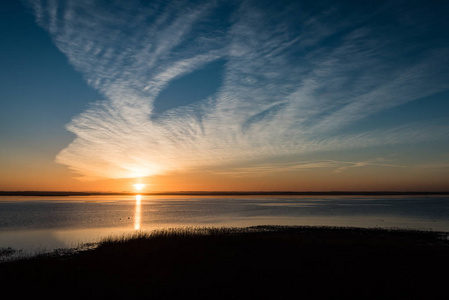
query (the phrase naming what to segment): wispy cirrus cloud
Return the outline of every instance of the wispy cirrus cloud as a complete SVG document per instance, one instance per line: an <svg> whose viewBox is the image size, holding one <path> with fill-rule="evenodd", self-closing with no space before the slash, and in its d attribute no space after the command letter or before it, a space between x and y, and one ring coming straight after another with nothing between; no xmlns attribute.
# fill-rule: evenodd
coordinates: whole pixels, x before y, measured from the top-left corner
<svg viewBox="0 0 449 300"><path fill-rule="evenodd" d="M417 126L408 124L386 129L373 129L351 133L345 130L364 118L399 105L449 89L447 78L449 68L449 45L439 40L430 47L425 47L422 40L432 28L420 28L420 35L412 30L421 23L397 25L395 18L401 19L402 12L391 10L387 1L374 10L358 5L349 14L343 5L309 7L299 2L292 2L284 8L270 2L235 1L154 1L147 5L132 1L116 1L112 4L99 1L31 1L38 24L48 30L57 46L68 58L70 63L85 76L88 83L102 93L105 98L74 118L66 128L78 137L55 159L85 178L123 178L155 175L167 172L289 154L301 154L430 139L447 138L447 127L424 124ZM189 99L188 104L157 114L154 108L161 92L169 88L173 81L194 72L219 59L226 61L220 88L206 99ZM375 16L395 20L386 22L376 21ZM352 166L335 166L338 171ZM331 162L314 163L322 166Z"/></svg>
<svg viewBox="0 0 449 300"><path fill-rule="evenodd" d="M278 174L281 172L294 172L303 170L318 169L327 169L332 172L337 173L341 173L349 169L354 168L379 167L388 168L404 168L405 166L392 163L382 158L377 158L377 159L362 161L351 161L329 160L318 161L314 160L310 161L305 161L282 163L264 163L254 166L229 168L229 169L222 171L216 171L213 173L236 177L261 177L272 174Z"/></svg>

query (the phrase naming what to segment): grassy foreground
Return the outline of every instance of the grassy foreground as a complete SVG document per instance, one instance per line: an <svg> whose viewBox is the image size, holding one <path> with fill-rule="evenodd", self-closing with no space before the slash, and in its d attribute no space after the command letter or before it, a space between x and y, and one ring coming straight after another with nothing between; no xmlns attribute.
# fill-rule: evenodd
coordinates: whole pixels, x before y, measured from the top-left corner
<svg viewBox="0 0 449 300"><path fill-rule="evenodd" d="M28 296L65 299L79 297L91 299L95 297L118 299L123 297L153 299L263 299L297 298L308 299L428 299L447 292L447 281L446 274L449 267L449 242L446 235L434 232L376 229L313 227L258 226L246 228L203 228L169 229L151 233L140 232L132 236L106 239L95 249L64 256L46 255L0 264L0 284L3 295Z"/></svg>

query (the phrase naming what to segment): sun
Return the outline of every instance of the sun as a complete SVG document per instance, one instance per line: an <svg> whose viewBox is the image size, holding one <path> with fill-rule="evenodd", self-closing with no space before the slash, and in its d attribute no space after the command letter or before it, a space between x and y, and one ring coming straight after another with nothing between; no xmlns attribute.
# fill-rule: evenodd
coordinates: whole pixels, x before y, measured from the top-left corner
<svg viewBox="0 0 449 300"><path fill-rule="evenodd" d="M145 184L138 183L140 184L133 184L133 185L135 189L135 190L140 191L145 187Z"/></svg>

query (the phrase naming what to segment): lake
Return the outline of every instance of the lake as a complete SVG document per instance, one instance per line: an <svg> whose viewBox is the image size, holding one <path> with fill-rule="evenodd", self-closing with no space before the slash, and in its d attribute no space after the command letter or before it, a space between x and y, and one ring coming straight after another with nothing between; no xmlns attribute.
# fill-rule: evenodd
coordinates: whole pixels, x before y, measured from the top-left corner
<svg viewBox="0 0 449 300"><path fill-rule="evenodd" d="M77 247L85 243L95 243L106 237L128 234L140 230L152 230L164 228L182 227L213 226L242 227L260 225L290 225L371 227L413 229L449 232L449 196L317 196L193 196L107 195L103 196L0 196L0 248L12 247L26 253L34 253L62 248L70 248Z"/></svg>

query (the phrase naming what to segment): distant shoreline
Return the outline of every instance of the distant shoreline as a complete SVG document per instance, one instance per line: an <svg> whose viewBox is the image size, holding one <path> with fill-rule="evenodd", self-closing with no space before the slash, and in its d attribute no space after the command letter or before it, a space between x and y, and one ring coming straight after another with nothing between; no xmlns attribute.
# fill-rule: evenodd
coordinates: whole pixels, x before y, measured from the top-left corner
<svg viewBox="0 0 449 300"><path fill-rule="evenodd" d="M449 191L442 192L422 191L339 191L308 191L304 192L292 191L231 191L189 191L167 192L150 192L146 193L130 192L85 192L63 191L0 191L0 196L81 196L124 195L136 195L136 194L152 196L233 196L262 196L266 195L281 196L384 196L407 195L449 195Z"/></svg>

